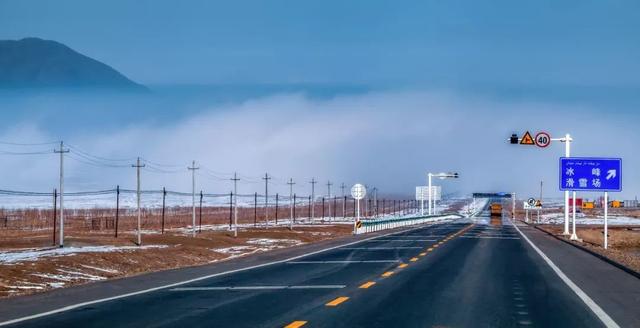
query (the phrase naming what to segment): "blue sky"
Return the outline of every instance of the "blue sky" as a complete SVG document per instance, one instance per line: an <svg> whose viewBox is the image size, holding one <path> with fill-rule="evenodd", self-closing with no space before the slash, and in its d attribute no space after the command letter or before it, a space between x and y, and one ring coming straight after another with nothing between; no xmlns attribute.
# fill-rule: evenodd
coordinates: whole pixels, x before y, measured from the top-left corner
<svg viewBox="0 0 640 328"><path fill-rule="evenodd" d="M56 1L2 0L0 4L0 38L7 39L35 36L60 41L85 54L111 64L132 78L146 84L207 84L294 83L357 84L391 86L421 85L443 87L571 86L637 88L640 84L639 66L640 50L640 3L636 1L311 1L93 1L71 0Z"/></svg>
<svg viewBox="0 0 640 328"><path fill-rule="evenodd" d="M539 180L556 181L556 161L563 147L557 144L542 152L503 144L512 132L549 130L554 137L569 132L576 136L575 155L623 157L627 168L640 165L637 149L640 95L640 1L162 1L63 1L0 0L0 39L16 39L32 36L59 41L82 53L109 64L136 81L152 87L154 94L141 96L74 94L1 95L0 140L17 141L65 140L95 155L112 158L143 157L184 167L193 159L224 173L236 171L257 178L267 171L282 178L293 177L303 182L313 176L347 182L367 182L389 192L412 192L427 171L458 170L467 178L450 186L455 191L502 190L536 194ZM36 160L4 160L2 167L23 173L4 179L4 188L43 190L56 185L49 157ZM70 163L70 189L100 189L133 182L133 171L105 171ZM146 178L147 186L189 189L186 172ZM626 196L640 194L640 173L626 173ZM226 193L228 185L215 181L207 188ZM487 162L468 161L489 156Z"/></svg>

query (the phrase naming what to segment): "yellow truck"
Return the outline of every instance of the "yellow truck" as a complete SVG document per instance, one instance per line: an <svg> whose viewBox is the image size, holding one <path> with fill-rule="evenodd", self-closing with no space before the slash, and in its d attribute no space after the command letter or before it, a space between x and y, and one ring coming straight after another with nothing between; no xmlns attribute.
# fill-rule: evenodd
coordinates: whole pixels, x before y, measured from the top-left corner
<svg viewBox="0 0 640 328"><path fill-rule="evenodd" d="M492 203L490 206L490 213L492 217L495 216L502 216L502 205L499 203Z"/></svg>

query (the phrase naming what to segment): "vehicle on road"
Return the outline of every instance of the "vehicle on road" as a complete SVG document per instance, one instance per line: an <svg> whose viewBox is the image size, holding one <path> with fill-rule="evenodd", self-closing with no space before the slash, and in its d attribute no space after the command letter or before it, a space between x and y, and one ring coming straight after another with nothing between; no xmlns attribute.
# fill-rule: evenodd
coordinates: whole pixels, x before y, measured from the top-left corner
<svg viewBox="0 0 640 328"><path fill-rule="evenodd" d="M502 205L499 203L492 203L490 206L490 213L492 217L497 216L502 216Z"/></svg>

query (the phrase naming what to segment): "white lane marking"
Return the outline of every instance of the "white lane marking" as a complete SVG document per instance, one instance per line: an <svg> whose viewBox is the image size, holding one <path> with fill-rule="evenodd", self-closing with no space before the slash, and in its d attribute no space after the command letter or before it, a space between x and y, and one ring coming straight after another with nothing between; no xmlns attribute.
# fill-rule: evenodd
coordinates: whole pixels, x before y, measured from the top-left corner
<svg viewBox="0 0 640 328"><path fill-rule="evenodd" d="M431 241L429 242L438 241L435 239L386 239L380 240L376 239L368 242L392 242L396 241L407 242L426 241Z"/></svg>
<svg viewBox="0 0 640 328"><path fill-rule="evenodd" d="M527 236L522 233L518 227L513 225L520 234L529 244L543 259L561 279L588 307L602 322L605 326L614 328L619 326L609 315L570 279L538 248Z"/></svg>
<svg viewBox="0 0 640 328"><path fill-rule="evenodd" d="M432 238L446 237L446 235L406 235L402 236L395 236L395 238Z"/></svg>
<svg viewBox="0 0 640 328"><path fill-rule="evenodd" d="M225 286L203 287L181 287L170 289L168 291L219 291L232 290L230 291L239 290L273 290L296 289L341 289L346 287L346 285L301 285L299 286Z"/></svg>
<svg viewBox="0 0 640 328"><path fill-rule="evenodd" d="M333 260L323 261L319 260L321 261L295 261L287 262L287 264L339 264L364 263L396 263L401 261L399 260Z"/></svg>
<svg viewBox="0 0 640 328"><path fill-rule="evenodd" d="M343 247L342 250L386 250L405 249L421 249L425 247Z"/></svg>
<svg viewBox="0 0 640 328"><path fill-rule="evenodd" d="M507 237L489 236L470 236L462 235L464 236L460 236L460 238L475 239L497 239L514 240L518 240L521 238L513 237Z"/></svg>
<svg viewBox="0 0 640 328"><path fill-rule="evenodd" d="M345 246L353 245L367 241L372 239L379 238L431 227L433 225L415 227L410 229L383 234L378 236L374 236L342 245L338 245L285 259L228 271L207 275L179 282L128 293L100 299L73 304L56 309L48 311L0 322L0 326L4 326L63 312L86 306L124 298L148 293L160 290L179 286L224 275L251 270L254 269L287 262L332 250L341 248ZM446 222L441 223L446 225Z"/></svg>

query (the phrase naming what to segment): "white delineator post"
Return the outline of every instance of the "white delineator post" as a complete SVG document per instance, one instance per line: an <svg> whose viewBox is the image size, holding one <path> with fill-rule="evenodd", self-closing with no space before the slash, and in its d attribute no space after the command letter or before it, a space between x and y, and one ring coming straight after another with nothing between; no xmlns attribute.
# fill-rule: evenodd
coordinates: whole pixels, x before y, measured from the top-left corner
<svg viewBox="0 0 640 328"><path fill-rule="evenodd" d="M573 197L572 220L573 222L572 225L572 234L570 238L572 240L578 240L578 238L576 232L576 193L574 190L572 195Z"/></svg>
<svg viewBox="0 0 640 328"><path fill-rule="evenodd" d="M604 249L608 249L608 192L605 192L604 195Z"/></svg>

